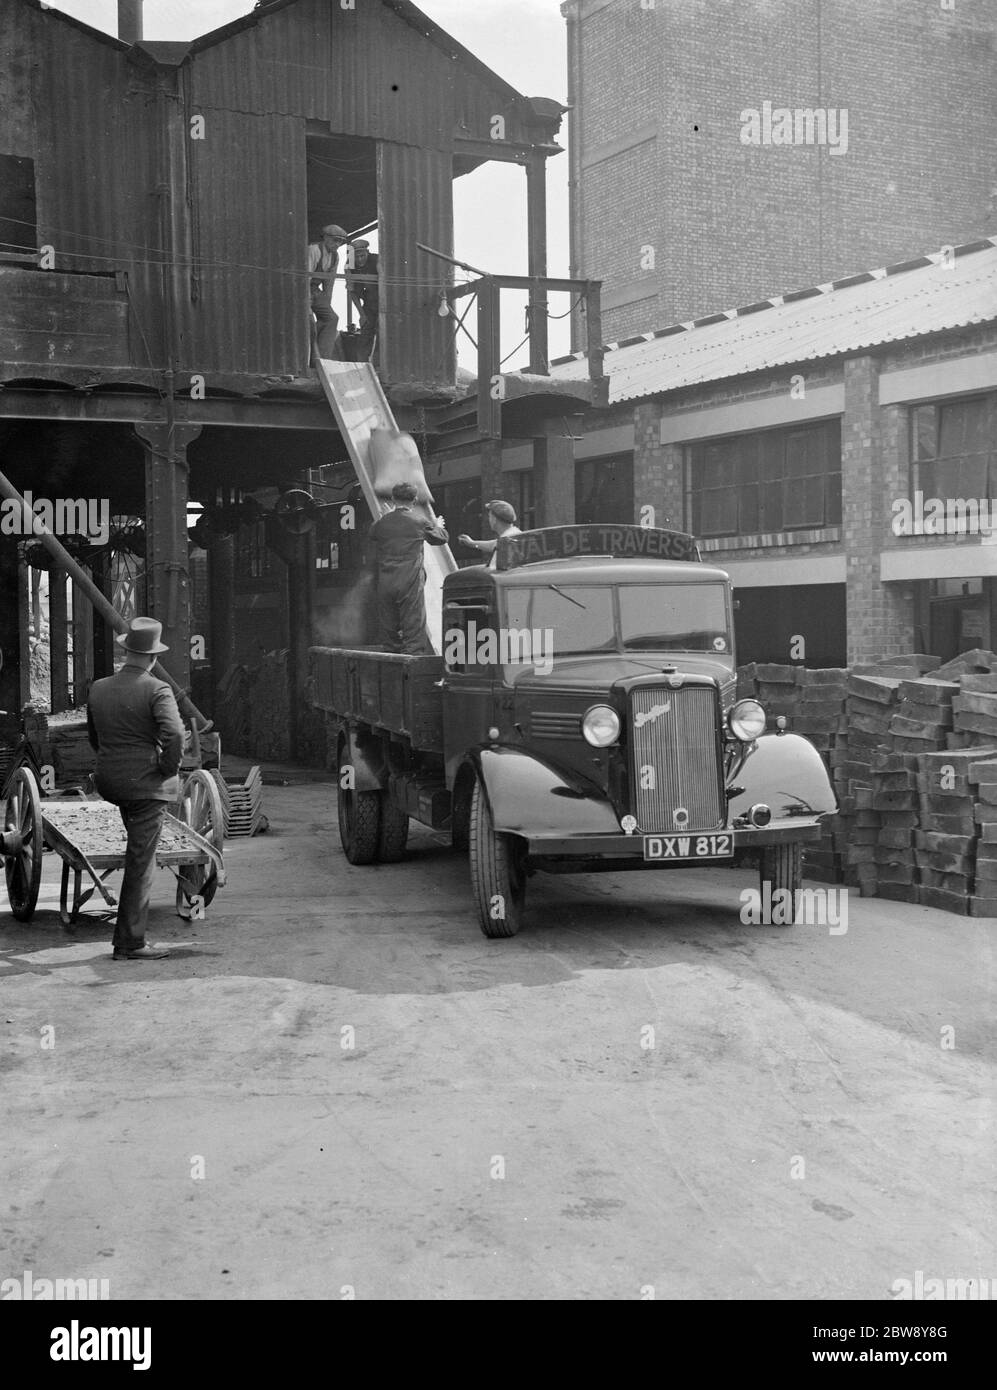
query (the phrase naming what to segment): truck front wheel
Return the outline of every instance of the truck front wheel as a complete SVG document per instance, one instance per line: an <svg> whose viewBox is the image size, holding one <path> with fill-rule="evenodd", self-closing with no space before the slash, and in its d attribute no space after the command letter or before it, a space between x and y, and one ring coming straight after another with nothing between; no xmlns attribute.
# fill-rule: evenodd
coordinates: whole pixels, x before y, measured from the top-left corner
<svg viewBox="0 0 997 1390"><path fill-rule="evenodd" d="M780 903L791 903L794 909L787 915L790 923L795 922L795 906L798 900L797 896L802 884L802 855L800 842L786 842L761 846L759 861L759 884L763 902L765 901L765 884L769 884L773 903L778 890L786 890L791 897L780 897ZM781 914L781 920L787 920L786 914Z"/></svg>
<svg viewBox="0 0 997 1390"><path fill-rule="evenodd" d="M523 924L526 873L524 848L517 836L495 831L484 788L479 778L475 780L471 801L469 849L471 880L482 932L488 938L507 938L515 935Z"/></svg>
<svg viewBox="0 0 997 1390"><path fill-rule="evenodd" d="M338 791L338 820L341 843L348 862L354 865L369 865L377 858L381 833L381 793L377 791L358 791L344 786L341 764Z"/></svg>

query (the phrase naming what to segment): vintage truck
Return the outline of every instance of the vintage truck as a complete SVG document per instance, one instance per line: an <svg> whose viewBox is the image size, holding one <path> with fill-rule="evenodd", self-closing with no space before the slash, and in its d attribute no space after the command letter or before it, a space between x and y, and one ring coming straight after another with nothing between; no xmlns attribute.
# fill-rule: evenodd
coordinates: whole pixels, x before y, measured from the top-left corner
<svg viewBox="0 0 997 1390"><path fill-rule="evenodd" d="M820 819L838 808L824 763L811 742L780 727L768 731L766 713L755 700L736 700L732 591L728 574L701 561L695 539L682 533L629 525L577 525L530 531L498 540L495 569L475 565L448 575L443 585L443 655L406 657L375 650L312 648L314 705L333 715L337 741L339 830L346 857L355 866L400 860L405 853L410 817L449 834L455 849L469 851L471 882L481 928L487 937L512 937L524 922L526 880L538 870L554 873L726 866L752 858L758 862L762 892L800 888L802 843L820 836Z"/></svg>

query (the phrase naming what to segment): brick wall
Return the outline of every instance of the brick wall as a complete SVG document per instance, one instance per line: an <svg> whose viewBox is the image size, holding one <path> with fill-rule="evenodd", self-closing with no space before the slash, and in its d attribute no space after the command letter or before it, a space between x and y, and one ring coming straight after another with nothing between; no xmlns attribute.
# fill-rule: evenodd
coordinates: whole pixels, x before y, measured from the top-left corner
<svg viewBox="0 0 997 1390"><path fill-rule="evenodd" d="M996 0L960 0L948 11L936 0L818 0L660 1L644 9L638 0L618 0L581 20L569 137L582 166L573 201L577 274L603 278L608 297L645 285L657 297L604 310L605 342L862 270L908 259L943 244L958 244L992 232L997 220L997 84L993 79L997 15ZM769 100L774 107L848 109L848 149L839 156L817 146L752 146L741 143L741 112ZM628 148L613 149L651 125L658 134ZM648 245L655 247L654 268L640 264Z"/></svg>

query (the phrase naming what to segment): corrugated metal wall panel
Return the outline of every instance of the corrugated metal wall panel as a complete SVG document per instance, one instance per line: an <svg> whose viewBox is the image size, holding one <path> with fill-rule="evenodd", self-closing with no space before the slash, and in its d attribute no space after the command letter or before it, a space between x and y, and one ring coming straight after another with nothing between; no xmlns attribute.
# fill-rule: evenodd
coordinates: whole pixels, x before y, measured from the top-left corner
<svg viewBox="0 0 997 1390"><path fill-rule="evenodd" d="M305 254L309 234L305 198L305 151L303 122L291 116L263 116L219 110L210 114L204 141L188 141L193 203L191 210L193 268L198 298L190 313L191 337L183 358L187 370L297 375L307 370L309 350L308 302Z"/></svg>
<svg viewBox="0 0 997 1390"><path fill-rule="evenodd" d="M333 133L363 135L439 149L451 148L454 118L454 63L436 46L422 40L410 26L379 4L360 5L351 12L322 0L302 0L222 42L194 54L192 96L197 108L208 112L219 107L264 113L292 113L328 124Z"/></svg>
<svg viewBox="0 0 997 1390"><path fill-rule="evenodd" d="M455 355L453 320L438 317L439 287L451 283L449 267L417 249L418 241L450 254L453 246L452 159L447 153L386 143L379 146L380 264L383 285L382 312L381 372L388 383L417 382L445 384L454 381Z"/></svg>
<svg viewBox="0 0 997 1390"><path fill-rule="evenodd" d="M34 10L5 6L5 42L12 68L21 60L32 72L30 116L16 116L18 144L25 138L28 119L33 127L33 148L22 152L34 159L39 243L55 247L56 268L81 271L128 270L136 310L130 329L133 358L139 367L148 361L136 323L141 323L154 363L162 365L160 201L155 193L161 165L153 91L138 81L125 53Z"/></svg>

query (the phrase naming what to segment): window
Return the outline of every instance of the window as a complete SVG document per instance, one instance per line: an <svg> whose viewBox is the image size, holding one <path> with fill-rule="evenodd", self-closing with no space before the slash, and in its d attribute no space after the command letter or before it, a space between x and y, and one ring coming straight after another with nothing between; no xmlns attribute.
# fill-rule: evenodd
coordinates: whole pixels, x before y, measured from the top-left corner
<svg viewBox="0 0 997 1390"><path fill-rule="evenodd" d="M576 463L575 498L575 519L577 523L632 523L634 516L633 479L633 453L580 461Z"/></svg>
<svg viewBox="0 0 997 1390"><path fill-rule="evenodd" d="M922 492L925 498L956 499L997 498L997 395L991 394L950 402L914 406L910 413L911 490Z"/></svg>
<svg viewBox="0 0 997 1390"><path fill-rule="evenodd" d="M37 238L34 163L31 159L0 153L0 258L35 259L37 252Z"/></svg>
<svg viewBox="0 0 997 1390"><path fill-rule="evenodd" d="M837 525L841 519L840 421L834 420L795 429L776 430L695 444L690 448L688 497L692 533L706 537L749 535Z"/></svg>
<svg viewBox="0 0 997 1390"><path fill-rule="evenodd" d="M443 652L447 670L462 674L480 664L476 658L482 649L481 637L495 631L491 613L491 594L488 589L477 592L464 592L445 603L443 618Z"/></svg>

